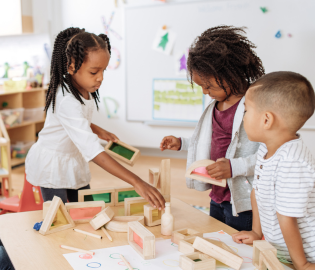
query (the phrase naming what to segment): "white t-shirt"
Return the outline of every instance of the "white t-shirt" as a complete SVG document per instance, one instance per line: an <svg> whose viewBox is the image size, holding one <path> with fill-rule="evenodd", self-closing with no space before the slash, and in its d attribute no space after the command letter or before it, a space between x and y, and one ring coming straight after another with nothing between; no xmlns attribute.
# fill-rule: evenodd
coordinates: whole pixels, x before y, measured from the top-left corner
<svg viewBox="0 0 315 270"><path fill-rule="evenodd" d="M277 250L279 260L291 262L290 255L281 231L277 216L277 212L282 215L292 217L296 217L302 238L304 251L308 262L315 263L315 169L314 160L310 152L300 138L286 143L279 148L273 156L268 159L263 159L268 151L265 144L261 144L257 154L257 160L253 185L255 192L259 213L262 230L266 240L272 244Z"/></svg>
<svg viewBox="0 0 315 270"><path fill-rule="evenodd" d="M31 148L27 156L25 164L27 179L32 185L49 188L63 188L76 189L88 185L91 178L88 163L91 160L104 150L100 143L97 135L93 133L90 127L94 108L96 107L94 99L90 96L89 100L82 98L84 104L82 104L71 94L65 91L64 96L60 87L58 88L54 114L52 111L52 103L48 109L44 127L39 134L39 139Z"/></svg>

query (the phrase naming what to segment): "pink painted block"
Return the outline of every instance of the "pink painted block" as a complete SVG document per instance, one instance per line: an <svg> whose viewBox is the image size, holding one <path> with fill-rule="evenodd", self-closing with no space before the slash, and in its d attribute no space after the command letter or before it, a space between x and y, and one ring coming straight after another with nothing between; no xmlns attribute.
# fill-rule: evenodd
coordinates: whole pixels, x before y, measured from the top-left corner
<svg viewBox="0 0 315 270"><path fill-rule="evenodd" d="M133 234L133 239L136 244L142 249L143 249L143 242L142 238L138 236L134 231Z"/></svg>
<svg viewBox="0 0 315 270"><path fill-rule="evenodd" d="M89 207L87 208L77 208L69 209L69 213L72 219L74 220L87 219L91 219L97 214L101 211L102 207Z"/></svg>
<svg viewBox="0 0 315 270"><path fill-rule="evenodd" d="M193 171L191 174L195 174L203 177L206 177L219 182L222 182L222 180L217 180L211 177L208 173L206 169L206 167L199 167L194 170Z"/></svg>

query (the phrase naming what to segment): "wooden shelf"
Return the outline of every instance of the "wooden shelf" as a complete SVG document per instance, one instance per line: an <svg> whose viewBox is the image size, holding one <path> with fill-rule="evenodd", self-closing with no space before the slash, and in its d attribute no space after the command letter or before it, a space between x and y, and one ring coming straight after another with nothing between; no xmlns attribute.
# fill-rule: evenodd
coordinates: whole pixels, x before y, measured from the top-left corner
<svg viewBox="0 0 315 270"><path fill-rule="evenodd" d="M6 127L7 130L11 130L12 129L21 127L33 124L44 123L45 121L45 119L38 121L25 121L20 124L12 126L13 127Z"/></svg>
<svg viewBox="0 0 315 270"><path fill-rule="evenodd" d="M10 95L20 93L27 93L41 91L45 91L48 89L46 88L33 88L29 90L5 90L1 88L0 89L0 95Z"/></svg>
<svg viewBox="0 0 315 270"><path fill-rule="evenodd" d="M12 167L23 164L25 163L25 159L27 158L12 158L11 161L11 165Z"/></svg>

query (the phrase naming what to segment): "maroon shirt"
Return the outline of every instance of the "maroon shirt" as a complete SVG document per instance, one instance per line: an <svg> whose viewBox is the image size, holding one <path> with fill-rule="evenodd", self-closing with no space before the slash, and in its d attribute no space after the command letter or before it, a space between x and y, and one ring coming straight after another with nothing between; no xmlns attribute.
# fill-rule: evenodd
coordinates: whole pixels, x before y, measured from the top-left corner
<svg viewBox="0 0 315 270"><path fill-rule="evenodd" d="M238 102L226 110L220 112L216 107L217 103L213 111L212 126L212 137L211 144L210 159L214 161L220 158L225 158L226 152L231 142L232 136L232 131L234 118L238 105L240 101ZM231 195L228 185L224 187L213 185L212 190L209 196L217 203L221 203L224 201L230 201Z"/></svg>

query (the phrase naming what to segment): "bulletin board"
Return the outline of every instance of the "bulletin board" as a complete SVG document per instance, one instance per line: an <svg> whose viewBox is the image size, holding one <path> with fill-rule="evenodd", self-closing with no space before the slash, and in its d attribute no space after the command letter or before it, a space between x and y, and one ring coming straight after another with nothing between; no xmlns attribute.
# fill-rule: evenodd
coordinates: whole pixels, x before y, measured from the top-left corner
<svg viewBox="0 0 315 270"><path fill-rule="evenodd" d="M287 70L298 72L305 76L315 85L315 23L313 11L315 10L315 1L309 0L274 0L254 1L250 0L214 1L195 1L160 4L150 4L143 6L126 6L124 11L125 45L126 90L127 120L132 121L161 121L154 116L154 93L153 88L154 80L161 78L166 79L186 79L186 73L181 66L184 62L183 56L187 55L188 49L196 37L208 28L220 25L246 26L248 39L257 45L256 52L261 59L267 73L272 71ZM172 44L171 52L162 51L166 41ZM175 121L173 115L169 115L166 120ZM190 121L189 119L179 119L185 126L185 120ZM313 117L310 124L315 124L315 118ZM161 39L156 39L159 32ZM209 100L205 100L206 106ZM167 28L163 29L164 24Z"/></svg>

